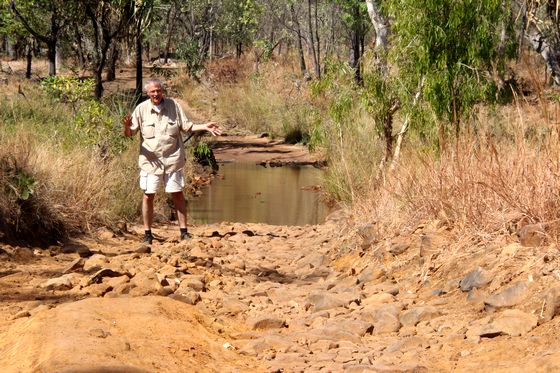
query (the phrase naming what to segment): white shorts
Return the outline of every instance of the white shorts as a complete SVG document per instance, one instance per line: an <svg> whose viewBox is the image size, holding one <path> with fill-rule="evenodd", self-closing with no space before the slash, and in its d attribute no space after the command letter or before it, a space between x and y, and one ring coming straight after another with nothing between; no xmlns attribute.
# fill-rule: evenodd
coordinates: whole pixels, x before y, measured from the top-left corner
<svg viewBox="0 0 560 373"><path fill-rule="evenodd" d="M168 174L164 174L158 175L150 174L144 171L141 171L140 174L139 184L141 189L144 190L144 194L155 194L159 188L162 183L164 184L166 193L172 193L181 192L183 189L185 184L183 171L179 170Z"/></svg>

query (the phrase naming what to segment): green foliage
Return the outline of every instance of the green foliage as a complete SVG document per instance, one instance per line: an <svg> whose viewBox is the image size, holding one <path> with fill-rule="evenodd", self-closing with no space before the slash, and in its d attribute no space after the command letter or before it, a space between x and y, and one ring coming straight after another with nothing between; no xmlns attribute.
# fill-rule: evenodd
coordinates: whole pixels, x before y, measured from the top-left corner
<svg viewBox="0 0 560 373"><path fill-rule="evenodd" d="M273 46L269 39L258 39L254 41L253 42L253 46L256 50L260 50L261 52L260 54L261 62L265 62L269 60L272 55L273 50Z"/></svg>
<svg viewBox="0 0 560 373"><path fill-rule="evenodd" d="M230 39L236 44L244 44L249 42L252 38L258 26L259 16L263 11L263 6L254 0L224 0L223 3L222 15L219 21L219 28L223 35Z"/></svg>
<svg viewBox="0 0 560 373"><path fill-rule="evenodd" d="M5 180L5 186L7 189L8 194L13 194L17 200L26 201L33 195L38 185L38 181L31 175L20 167L9 167L6 159L3 159L1 168L4 173L7 180ZM16 164L15 160L8 163L11 163Z"/></svg>
<svg viewBox="0 0 560 373"><path fill-rule="evenodd" d="M40 87L46 95L55 101L60 102L73 104L73 105L80 101L91 99L93 97L93 93L95 82L93 79L80 79L71 77L51 76L46 76L41 82Z"/></svg>
<svg viewBox="0 0 560 373"><path fill-rule="evenodd" d="M500 31L507 20L509 15L501 0L432 0L420 2L411 0L385 1L385 6L393 20L392 29L393 43L391 47L390 60L396 65L403 90L398 94L406 113L412 110L411 101L419 82L425 77L422 99L428 103L436 118L446 124L453 124L458 133L460 120L470 113L474 103L491 100L494 83L489 74L493 67L500 69L504 67L503 60L509 56L500 53Z"/></svg>
<svg viewBox="0 0 560 373"><path fill-rule="evenodd" d="M198 141L195 146L192 147L192 153L194 158L198 163L202 165L209 166L215 171L217 171L219 167L215 158L212 148L206 142L202 141Z"/></svg>
<svg viewBox="0 0 560 373"><path fill-rule="evenodd" d="M195 78L199 77L204 68L206 56L197 39L189 37L177 46L177 54L180 59L185 61L186 63L189 76Z"/></svg>

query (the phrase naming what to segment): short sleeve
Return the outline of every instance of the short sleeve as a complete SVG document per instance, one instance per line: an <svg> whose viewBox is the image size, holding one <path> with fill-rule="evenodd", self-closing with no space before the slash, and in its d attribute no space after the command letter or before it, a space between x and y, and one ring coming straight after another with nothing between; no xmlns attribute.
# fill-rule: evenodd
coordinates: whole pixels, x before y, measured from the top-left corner
<svg viewBox="0 0 560 373"><path fill-rule="evenodd" d="M135 135L138 131L140 127L141 119L139 107L137 106L133 112L131 116L132 120L132 124L130 128L132 136L133 135Z"/></svg>
<svg viewBox="0 0 560 373"><path fill-rule="evenodd" d="M187 133L191 132L192 126L193 126L193 122L192 122L188 119L181 106L175 101L176 106L177 110L178 118L180 122L182 132Z"/></svg>

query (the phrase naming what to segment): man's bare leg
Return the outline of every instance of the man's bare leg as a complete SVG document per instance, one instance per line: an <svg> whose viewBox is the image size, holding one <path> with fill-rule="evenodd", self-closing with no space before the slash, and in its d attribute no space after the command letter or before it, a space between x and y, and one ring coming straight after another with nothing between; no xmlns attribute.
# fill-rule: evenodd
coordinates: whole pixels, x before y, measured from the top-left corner
<svg viewBox="0 0 560 373"><path fill-rule="evenodd" d="M151 230L151 228L153 220L153 212L154 198L155 194L147 194L145 193L143 198L142 211L144 227L145 230Z"/></svg>
<svg viewBox="0 0 560 373"><path fill-rule="evenodd" d="M172 197L177 214L177 218L179 223L179 227L182 228L187 228L187 222L186 201L183 192L177 192L175 193L171 193L171 197Z"/></svg>
<svg viewBox="0 0 560 373"><path fill-rule="evenodd" d="M144 193L142 205L142 213L145 233L144 238L144 242L150 244L152 243L153 237L151 232L151 228L153 220L153 210L154 198L155 194L148 194Z"/></svg>

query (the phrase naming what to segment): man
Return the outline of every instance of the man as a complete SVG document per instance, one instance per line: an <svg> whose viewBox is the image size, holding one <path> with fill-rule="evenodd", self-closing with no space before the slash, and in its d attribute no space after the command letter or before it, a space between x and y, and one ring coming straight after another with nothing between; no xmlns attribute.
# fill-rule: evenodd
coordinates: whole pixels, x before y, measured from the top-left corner
<svg viewBox="0 0 560 373"><path fill-rule="evenodd" d="M183 144L183 136L193 132L206 131L215 136L220 135L221 131L215 122L197 125L189 121L181 108L174 100L164 97L164 91L162 83L157 80L149 80L144 87L149 99L139 104L131 115L126 115L124 121L124 136L134 136L139 130L141 134L141 144L139 157L140 177L140 186L144 193L142 207L142 213L145 232L144 242L152 245L153 237L151 230L153 219L153 207L154 197L159 187L163 185L166 192L170 194L174 203L179 223L181 240L187 240L190 236L187 229L186 202L183 192L184 182L183 166L185 165L185 152Z"/></svg>

